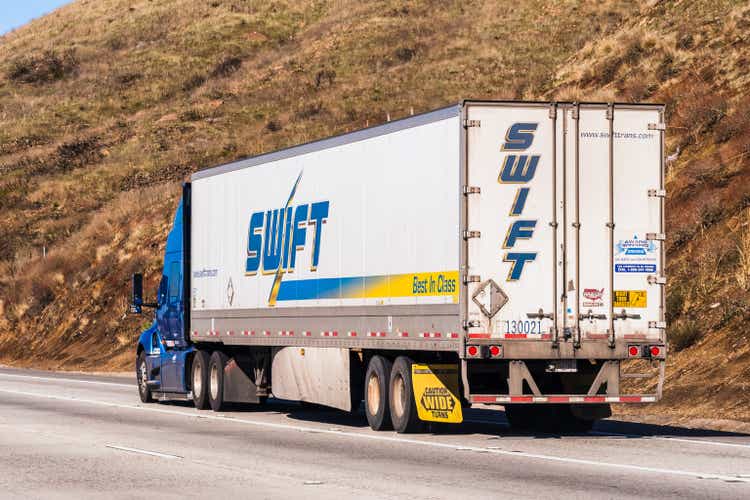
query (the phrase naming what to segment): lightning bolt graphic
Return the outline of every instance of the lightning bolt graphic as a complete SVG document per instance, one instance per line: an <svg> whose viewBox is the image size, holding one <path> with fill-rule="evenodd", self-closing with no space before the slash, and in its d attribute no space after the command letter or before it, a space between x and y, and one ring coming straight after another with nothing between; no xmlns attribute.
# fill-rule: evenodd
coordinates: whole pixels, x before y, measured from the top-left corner
<svg viewBox="0 0 750 500"><path fill-rule="evenodd" d="M284 270L284 250L287 245L286 239L288 235L285 234L287 212L296 192L296 190L301 179L303 171L301 171L298 176L294 184L284 208L284 217L281 222L282 240L282 250L279 265L275 275L273 284L271 288L268 300L268 305L272 307L276 305L277 298Z"/></svg>

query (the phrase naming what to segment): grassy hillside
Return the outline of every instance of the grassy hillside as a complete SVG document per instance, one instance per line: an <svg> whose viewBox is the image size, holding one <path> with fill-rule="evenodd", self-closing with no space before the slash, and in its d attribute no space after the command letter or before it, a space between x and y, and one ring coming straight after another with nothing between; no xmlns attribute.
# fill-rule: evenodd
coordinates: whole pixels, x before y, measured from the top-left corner
<svg viewBox="0 0 750 500"><path fill-rule="evenodd" d="M0 39L0 361L75 369L128 368L133 342L145 319L125 316L129 273L143 268L153 290L180 180L200 168L441 106L464 97L609 99L666 102L669 107L668 153L679 152L668 171L670 333L680 351L670 360L665 410L704 413L706 407L724 409L728 418L749 419L750 336L745 325L750 284L750 123L749 114L750 8L741 1L539 1L303 1L79 0Z"/></svg>

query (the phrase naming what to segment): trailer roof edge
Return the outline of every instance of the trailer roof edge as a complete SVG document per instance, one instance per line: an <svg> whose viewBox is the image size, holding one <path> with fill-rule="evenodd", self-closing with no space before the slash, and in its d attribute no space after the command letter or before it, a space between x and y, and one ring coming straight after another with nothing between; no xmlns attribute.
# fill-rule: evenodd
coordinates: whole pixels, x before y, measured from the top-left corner
<svg viewBox="0 0 750 500"><path fill-rule="evenodd" d="M195 172L191 177L191 181L222 174L270 162L311 153L332 147L352 143L443 120L458 117L460 113L461 105L454 104L443 108L395 120L382 124L289 147L278 150L249 157Z"/></svg>

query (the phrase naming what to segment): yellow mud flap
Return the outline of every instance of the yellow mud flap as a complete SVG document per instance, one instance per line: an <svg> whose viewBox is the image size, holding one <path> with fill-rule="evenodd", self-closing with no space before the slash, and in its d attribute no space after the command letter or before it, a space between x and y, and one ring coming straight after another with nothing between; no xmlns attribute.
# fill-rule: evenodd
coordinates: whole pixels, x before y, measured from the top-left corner
<svg viewBox="0 0 750 500"><path fill-rule="evenodd" d="M453 364L434 364L428 365L412 364L412 384L419 418L423 421L429 421L449 423L462 423L462 411L458 388L459 387L458 366Z"/></svg>

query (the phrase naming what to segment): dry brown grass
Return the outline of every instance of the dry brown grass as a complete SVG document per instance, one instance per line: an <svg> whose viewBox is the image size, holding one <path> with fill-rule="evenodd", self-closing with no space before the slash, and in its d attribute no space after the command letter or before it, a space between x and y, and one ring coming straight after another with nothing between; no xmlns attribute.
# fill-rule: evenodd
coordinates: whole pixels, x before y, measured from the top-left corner
<svg viewBox="0 0 750 500"><path fill-rule="evenodd" d="M174 183L201 167L378 123L468 97L666 102L668 109L667 153L682 150L668 170L667 228L670 319L678 327L698 321L704 339L670 357L665 410L689 413L712 403L733 417L750 419L748 412L728 404L730 394L750 408L750 396L734 382L750 367L748 264L747 209L750 205L750 71L750 5L728 0L663 1L636 4L619 0L510 2L482 0L435 2L424 0L269 2L166 0L79 0L0 39L0 211L0 359L59 367L80 368L125 367L142 320L122 316L128 295L128 273L141 268L152 281L158 275L163 242L177 195ZM42 246L50 248L47 260L39 258ZM730 364L720 350L733 353Z"/></svg>

